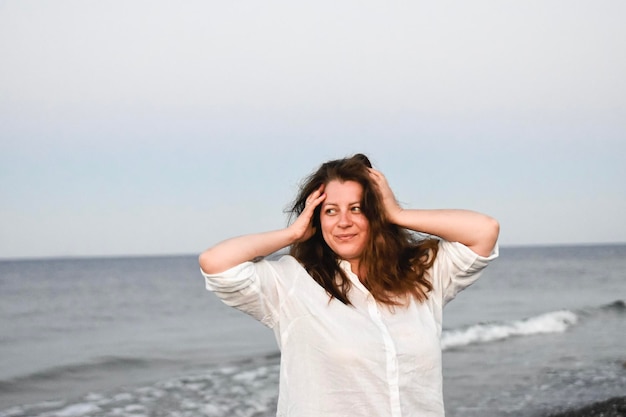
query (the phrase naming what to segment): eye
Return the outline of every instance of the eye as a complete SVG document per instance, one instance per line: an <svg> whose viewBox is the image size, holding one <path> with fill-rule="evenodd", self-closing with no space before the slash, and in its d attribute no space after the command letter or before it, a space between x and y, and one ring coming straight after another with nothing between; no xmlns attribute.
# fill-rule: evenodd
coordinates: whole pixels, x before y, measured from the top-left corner
<svg viewBox="0 0 626 417"><path fill-rule="evenodd" d="M336 213L336 209L334 208L327 208L324 212L324 214L328 215L332 215Z"/></svg>
<svg viewBox="0 0 626 417"><path fill-rule="evenodd" d="M354 206L350 208L353 213L361 213L362 211L361 212L361 207L359 206Z"/></svg>

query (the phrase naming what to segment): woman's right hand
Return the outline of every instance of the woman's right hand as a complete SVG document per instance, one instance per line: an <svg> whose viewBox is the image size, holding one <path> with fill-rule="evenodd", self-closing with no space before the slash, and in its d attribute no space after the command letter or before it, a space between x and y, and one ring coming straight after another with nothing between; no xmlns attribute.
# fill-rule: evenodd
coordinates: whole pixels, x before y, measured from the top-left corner
<svg viewBox="0 0 626 417"><path fill-rule="evenodd" d="M304 241L312 237L315 232L312 222L315 209L327 197L324 193L324 186L322 185L307 197L304 210L292 224L286 228L273 231L240 236L223 241L206 250L201 254L199 259L202 270L208 274L220 273L243 262L252 260L260 256L266 256L296 242Z"/></svg>
<svg viewBox="0 0 626 417"><path fill-rule="evenodd" d="M324 185L322 185L307 197L304 209L298 217L289 227L293 234L295 242L302 242L307 240L315 234L315 228L313 225L313 216L316 208L323 202L326 197L324 190Z"/></svg>

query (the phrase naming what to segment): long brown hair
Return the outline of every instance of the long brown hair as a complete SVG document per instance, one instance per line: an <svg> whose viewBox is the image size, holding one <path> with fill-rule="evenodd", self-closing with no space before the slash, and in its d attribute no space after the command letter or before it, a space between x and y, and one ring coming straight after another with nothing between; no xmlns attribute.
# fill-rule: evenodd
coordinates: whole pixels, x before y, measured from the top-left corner
<svg viewBox="0 0 626 417"><path fill-rule="evenodd" d="M364 154L357 154L352 157L325 162L319 169L304 180L290 210L292 220L301 214L304 209L307 197L322 185L334 180L344 181L354 181L360 184L363 189L361 208L369 223L369 238L361 257L360 263L363 267L360 279L377 301L391 306L404 304L408 296L412 296L419 302L425 301L432 286L425 273L432 266L438 250L438 241L434 239L419 239L409 231L389 222L386 218L381 196L376 186L371 180L367 169L373 166ZM313 218L315 233L310 239L291 245L290 254L296 258L316 281L333 297L349 305L348 293L351 287L350 281L339 265L340 259L327 244L322 235L320 220L321 205L316 208Z"/></svg>

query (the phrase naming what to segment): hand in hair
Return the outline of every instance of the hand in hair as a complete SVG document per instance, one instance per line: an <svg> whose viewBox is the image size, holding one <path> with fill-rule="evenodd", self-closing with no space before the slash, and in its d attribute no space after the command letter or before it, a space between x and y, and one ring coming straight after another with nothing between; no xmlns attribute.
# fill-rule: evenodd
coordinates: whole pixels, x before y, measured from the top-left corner
<svg viewBox="0 0 626 417"><path fill-rule="evenodd" d="M326 198L323 185L307 196L305 207L301 214L289 227L278 230L241 236L225 240L206 250L199 257L200 266L204 272L209 274L220 273L243 262L253 260L270 254L295 243L305 241L312 237L315 232L312 221L316 207Z"/></svg>
<svg viewBox="0 0 626 417"><path fill-rule="evenodd" d="M459 242L465 245L479 255L484 256L490 255L497 241L499 233L499 223L494 219L486 215L468 210L448 209L403 209L399 206L395 197L382 173L373 169L369 169L370 177L377 187L381 195L387 221L404 228L418 232L436 236L452 242Z"/></svg>
<svg viewBox="0 0 626 417"><path fill-rule="evenodd" d="M289 227L292 230L295 241L298 242L306 241L314 235L315 231L313 224L313 217L316 207L323 202L326 197L324 190L324 186L323 184L307 197L304 209L298 217Z"/></svg>
<svg viewBox="0 0 626 417"><path fill-rule="evenodd" d="M382 198L382 202L385 210L385 216L388 221L397 225L397 217L402 212L402 208L399 205L392 190L391 189L384 175L379 171L372 168L368 168L369 173L372 180L377 187Z"/></svg>

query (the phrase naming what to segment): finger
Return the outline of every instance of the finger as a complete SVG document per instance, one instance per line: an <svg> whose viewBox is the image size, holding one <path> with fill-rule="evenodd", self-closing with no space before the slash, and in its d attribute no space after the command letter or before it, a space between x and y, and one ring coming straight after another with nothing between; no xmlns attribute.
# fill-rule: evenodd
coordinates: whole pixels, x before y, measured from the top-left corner
<svg viewBox="0 0 626 417"><path fill-rule="evenodd" d="M319 187L316 189L308 195L306 200L307 202L310 201L315 198L316 194L319 194L321 187Z"/></svg>
<svg viewBox="0 0 626 417"><path fill-rule="evenodd" d="M313 209L319 205L326 197L326 194L320 191L320 195L317 196L310 201L305 207L310 207Z"/></svg>
<svg viewBox="0 0 626 417"><path fill-rule="evenodd" d="M384 177L382 173L372 168L368 168L370 176L372 179L378 182L385 178Z"/></svg>
<svg viewBox="0 0 626 417"><path fill-rule="evenodd" d="M383 186L385 181L384 177L380 172L370 169L370 177L372 180L376 185L376 186L381 187Z"/></svg>
<svg viewBox="0 0 626 417"><path fill-rule="evenodd" d="M313 203L323 195L324 184L323 184L319 187L309 195L305 201L305 206L307 206Z"/></svg>

